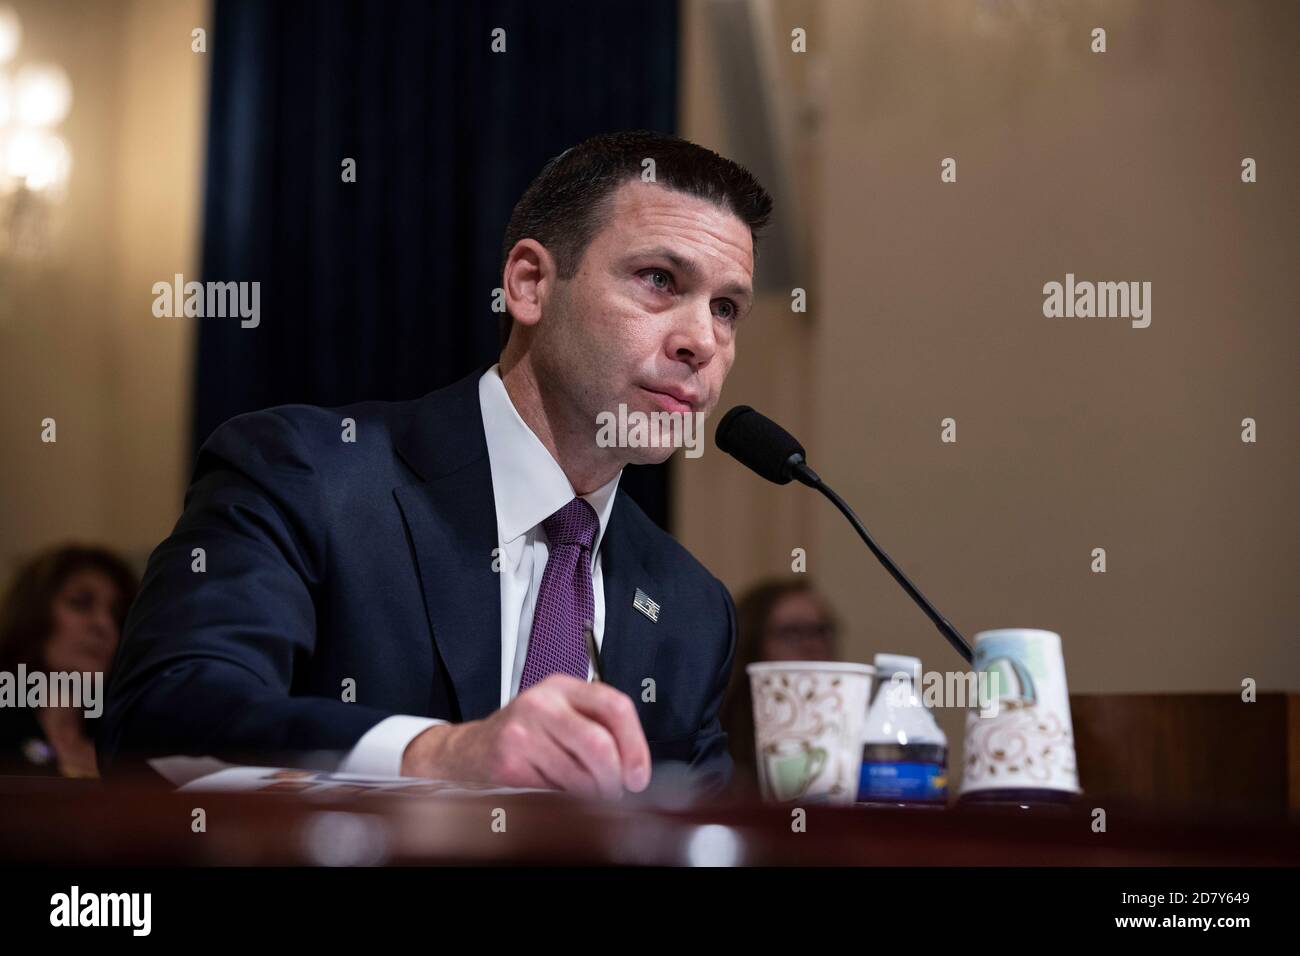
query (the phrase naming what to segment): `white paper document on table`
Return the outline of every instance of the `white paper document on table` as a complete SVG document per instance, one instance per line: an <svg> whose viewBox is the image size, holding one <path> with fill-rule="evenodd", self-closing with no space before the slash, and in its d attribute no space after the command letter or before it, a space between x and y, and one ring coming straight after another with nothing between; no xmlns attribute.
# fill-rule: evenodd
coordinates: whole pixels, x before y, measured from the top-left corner
<svg viewBox="0 0 1300 956"><path fill-rule="evenodd" d="M210 758L171 757L150 761L154 769L185 792L256 792L343 796L376 794L418 796L441 795L491 795L525 793L551 793L555 791L532 788L503 787L484 783L442 781L413 777L392 777L303 769L232 765Z"/></svg>

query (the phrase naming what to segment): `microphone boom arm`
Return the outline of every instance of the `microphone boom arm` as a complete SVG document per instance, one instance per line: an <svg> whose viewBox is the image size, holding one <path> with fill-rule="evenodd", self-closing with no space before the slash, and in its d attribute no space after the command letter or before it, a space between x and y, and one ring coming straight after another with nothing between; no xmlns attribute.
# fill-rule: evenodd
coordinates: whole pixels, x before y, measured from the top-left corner
<svg viewBox="0 0 1300 956"><path fill-rule="evenodd" d="M969 644L962 636L931 604L874 541L861 521L848 504L832 489L804 462L802 454L795 454L787 463L791 477L823 494L850 522L871 551L900 585L922 609L956 651L961 655L968 664L972 663L973 653Z"/></svg>

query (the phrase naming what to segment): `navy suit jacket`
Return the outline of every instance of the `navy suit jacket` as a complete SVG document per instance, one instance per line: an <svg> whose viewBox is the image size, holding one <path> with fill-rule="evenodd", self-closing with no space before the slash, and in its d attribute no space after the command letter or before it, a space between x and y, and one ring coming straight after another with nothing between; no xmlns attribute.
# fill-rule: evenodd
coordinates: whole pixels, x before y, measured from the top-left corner
<svg viewBox="0 0 1300 956"><path fill-rule="evenodd" d="M424 715L458 722L483 718L500 707L500 581L491 564L498 541L492 482L478 394L480 370L457 383L408 403L365 403L335 410L289 405L239 416L222 425L203 446L177 527L152 554L113 666L97 745L102 768L109 770L127 756L206 755L266 762L305 752L331 752L318 766L334 766L368 729L392 714ZM634 700L655 762L689 763L696 783L711 789L729 782L731 763L718 714L735 648L734 606L725 587L619 489L601 546L606 614L600 656L602 678ZM662 606L655 623L632 606L638 587ZM342 442L343 418L355 419L355 442ZM355 702L342 700L346 679L355 681Z"/></svg>

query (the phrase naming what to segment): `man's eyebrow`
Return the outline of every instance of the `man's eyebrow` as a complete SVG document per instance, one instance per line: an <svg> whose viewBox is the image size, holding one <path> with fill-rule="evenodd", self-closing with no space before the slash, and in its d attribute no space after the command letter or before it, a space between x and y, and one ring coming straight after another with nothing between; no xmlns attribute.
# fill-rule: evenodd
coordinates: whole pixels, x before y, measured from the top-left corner
<svg viewBox="0 0 1300 956"><path fill-rule="evenodd" d="M667 261L676 269L695 281L699 280L700 270L695 261L684 257L669 247L657 246L645 249L634 250L626 257L630 259L643 258L661 258ZM752 288L743 283L731 283L717 291L750 299L754 298Z"/></svg>

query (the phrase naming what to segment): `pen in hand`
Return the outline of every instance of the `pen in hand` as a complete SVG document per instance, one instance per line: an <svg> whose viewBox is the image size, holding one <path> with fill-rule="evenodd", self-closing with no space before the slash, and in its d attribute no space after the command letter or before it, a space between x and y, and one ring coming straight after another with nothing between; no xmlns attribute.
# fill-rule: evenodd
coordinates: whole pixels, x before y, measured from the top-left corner
<svg viewBox="0 0 1300 956"><path fill-rule="evenodd" d="M584 632L588 653L592 668L592 682L602 682L599 662L598 651L595 640L593 625L592 621L588 620L584 622Z"/></svg>

